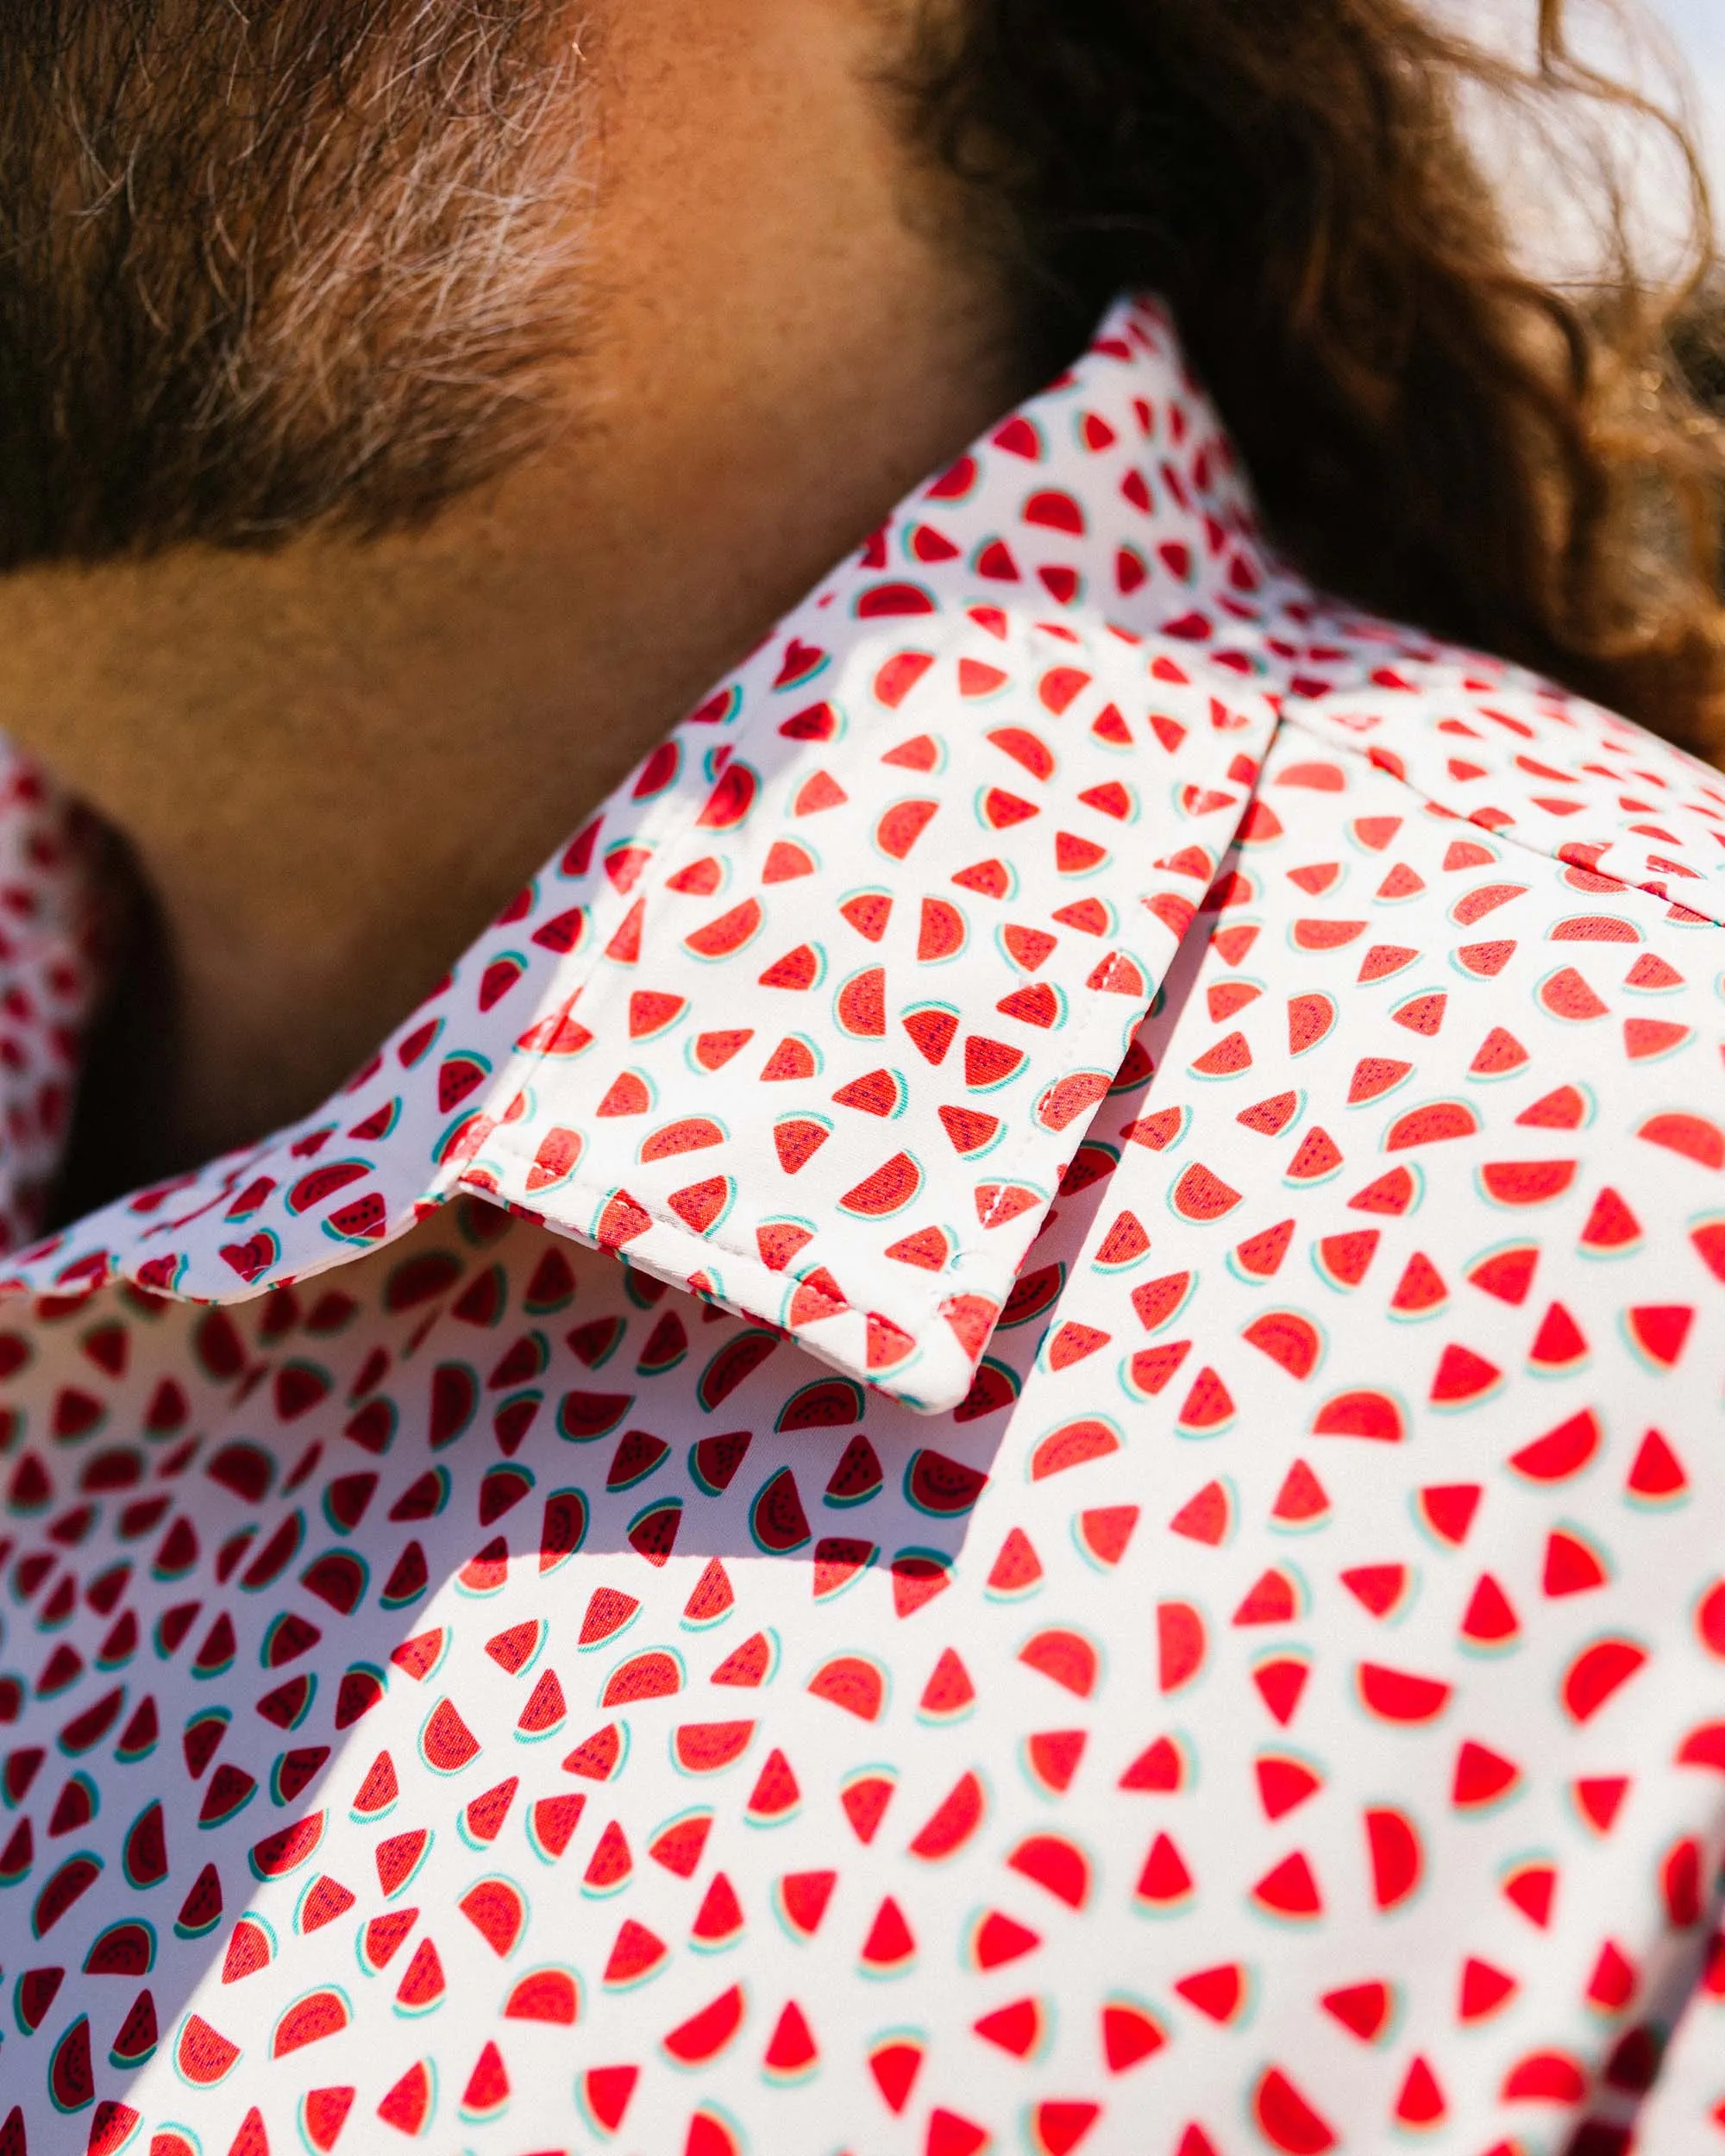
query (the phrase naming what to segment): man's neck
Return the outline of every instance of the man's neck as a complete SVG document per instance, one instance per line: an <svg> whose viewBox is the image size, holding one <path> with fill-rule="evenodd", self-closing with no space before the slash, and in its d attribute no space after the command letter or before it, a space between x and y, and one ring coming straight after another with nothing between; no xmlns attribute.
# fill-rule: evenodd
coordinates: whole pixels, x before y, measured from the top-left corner
<svg viewBox="0 0 1725 2156"><path fill-rule="evenodd" d="M656 197L627 183L643 154L631 140L611 147L622 180L593 238L593 329L569 403L573 419L552 449L421 534L365 545L302 542L276 555L178 555L141 564L25 573L0 585L0 724L124 837L157 914L171 1025L133 1027L91 1144L114 1155L74 1165L81 1197L187 1165L310 1110L423 995L498 907L694 699L925 473L962 447L1016 392L990 287L960 273L900 215L905 177L884 150L872 103L844 104L834 91L775 114L807 170L800 190L787 191L758 145L714 145L699 185L685 189L675 238L650 234L656 279L630 281ZM154 1102L141 1150L106 1106L110 1098ZM651 85L623 107L631 128L652 134Z"/></svg>

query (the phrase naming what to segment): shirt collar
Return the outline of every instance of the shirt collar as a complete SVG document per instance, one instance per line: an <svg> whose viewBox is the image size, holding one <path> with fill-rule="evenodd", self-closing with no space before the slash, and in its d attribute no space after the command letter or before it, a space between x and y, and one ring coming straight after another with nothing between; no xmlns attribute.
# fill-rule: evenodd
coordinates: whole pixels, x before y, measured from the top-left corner
<svg viewBox="0 0 1725 2156"><path fill-rule="evenodd" d="M1259 762L1283 719L1396 771L1433 812L1565 861L1579 889L1634 882L1688 918L1725 918L1725 790L1689 758L1519 671L1325 605L1265 557L1232 448L1157 304L1117 306L1077 364L910 498L650 754L336 1097L259 1145L110 1205L19 1257L0 1290L77 1294L121 1276L155 1294L219 1304L262 1294L385 1246L458 1193L498 1202L758 1322L762 1350L781 1330L838 1369L928 1411L989 1405L1007 1371L977 1365L1025 1253L1067 1182L1106 1164L1079 1158L1091 1117L1108 1091L1146 1081L1131 1043L1225 854L1252 812ZM40 918L4 974L47 1013L63 1062L85 1000L74 847L28 772L0 824L0 846L28 853ZM11 1130L51 1053L0 1056L0 1103ZM5 1210L53 1150L53 1069L33 1143L15 1144Z"/></svg>
<svg viewBox="0 0 1725 2156"><path fill-rule="evenodd" d="M339 1094L259 1146L108 1206L16 1261L12 1287L65 1294L122 1276L156 1293L218 1303L254 1295L380 1248L458 1192L478 1193L796 1338L838 1369L932 1411L963 1401L999 1310L1245 807L1275 713L1264 688L1267 570L1232 451L1154 305L1121 304L1076 366L908 500L678 727L525 887Z"/></svg>

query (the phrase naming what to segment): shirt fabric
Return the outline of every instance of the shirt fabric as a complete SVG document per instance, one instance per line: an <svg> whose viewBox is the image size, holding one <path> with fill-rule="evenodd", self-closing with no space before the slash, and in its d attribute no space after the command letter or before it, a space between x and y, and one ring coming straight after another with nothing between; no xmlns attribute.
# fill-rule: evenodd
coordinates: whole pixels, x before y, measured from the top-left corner
<svg viewBox="0 0 1725 2156"><path fill-rule="evenodd" d="M1326 600L1265 550L1231 448L1153 303L1115 309L1080 363L913 498L653 752L338 1096L298 1125L16 1256L0 1295L5 1528L0 1645L0 2151L213 2156L405 2149L753 2156L1235 2156L1401 2148L1491 2156L1725 2149L1725 785L1671 748L1523 673ZM85 1003L81 850L53 788L16 758L0 776L0 1096L14 1225L51 1171Z"/></svg>

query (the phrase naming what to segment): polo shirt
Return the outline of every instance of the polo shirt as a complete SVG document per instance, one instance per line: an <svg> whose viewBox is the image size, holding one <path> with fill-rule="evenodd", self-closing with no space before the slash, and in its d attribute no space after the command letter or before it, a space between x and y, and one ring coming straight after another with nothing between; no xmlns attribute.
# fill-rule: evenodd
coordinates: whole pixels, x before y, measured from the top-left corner
<svg viewBox="0 0 1725 2156"><path fill-rule="evenodd" d="M216 2156L406 2148L662 2156L1252 2156L1418 2147L1459 2156L1686 2156L1725 2143L1725 784L1668 745L1531 675L1315 592L1263 540L1246 479L1161 307L1122 302L1076 365L916 493L654 750L335 1097L280 1133L20 1248L59 1151L91 987L88 848L53 780L9 751L0 774L0 1206L13 1243L1 1288L0 2153Z"/></svg>

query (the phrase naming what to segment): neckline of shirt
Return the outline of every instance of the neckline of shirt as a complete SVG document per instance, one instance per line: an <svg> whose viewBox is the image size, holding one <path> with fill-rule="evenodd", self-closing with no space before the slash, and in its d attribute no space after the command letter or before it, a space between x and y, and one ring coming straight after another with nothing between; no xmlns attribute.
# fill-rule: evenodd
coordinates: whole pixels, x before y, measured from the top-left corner
<svg viewBox="0 0 1725 2156"><path fill-rule="evenodd" d="M1117 304L1078 363L912 496L661 743L485 931L340 1094L258 1145L114 1203L19 1257L1 1290L82 1294L120 1276L147 1292L208 1302L240 1300L380 1249L459 1193L500 1203L799 1340L837 1370L929 1411L964 1410L1000 1309L1210 882L1256 801L1257 774L1283 712L1425 791L1431 808L1569 858L1577 875L1716 890L1725 793L1702 785L1678 815L1661 799L1653 839L1626 808L1603 843L1596 835L1609 789L1672 790L1671 749L1520 674L1324 604L1267 551L1234 451L1157 303ZM1576 765L1594 816L1574 838ZM1567 770L1536 754L1567 729Z"/></svg>

